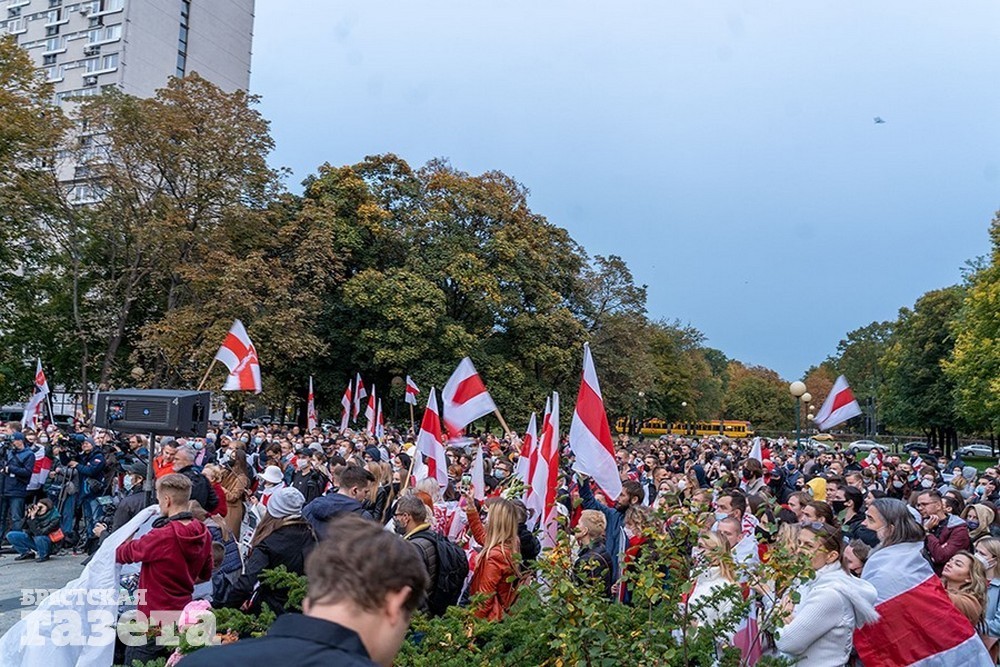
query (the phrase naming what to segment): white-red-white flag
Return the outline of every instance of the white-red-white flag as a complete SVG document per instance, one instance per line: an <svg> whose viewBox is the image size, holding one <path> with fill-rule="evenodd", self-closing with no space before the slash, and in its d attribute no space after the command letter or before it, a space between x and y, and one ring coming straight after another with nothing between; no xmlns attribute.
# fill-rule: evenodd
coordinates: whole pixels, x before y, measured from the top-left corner
<svg viewBox="0 0 1000 667"><path fill-rule="evenodd" d="M448 484L447 459L445 446L442 436L442 427L437 403L435 390L433 386L429 393L427 406L423 416L416 442L416 452L422 460L418 479L432 478L437 480L441 489L445 488Z"/></svg>
<svg viewBox="0 0 1000 667"><path fill-rule="evenodd" d="M483 447L478 441L474 441L473 445L476 451L470 471L471 479L471 486L475 499L479 501L485 500L486 496L485 469L483 455Z"/></svg>
<svg viewBox="0 0 1000 667"><path fill-rule="evenodd" d="M225 391L253 391L259 394L262 390L262 384L258 356L255 348L242 322L236 319L214 358L223 363L229 370L229 375L221 390Z"/></svg>
<svg viewBox="0 0 1000 667"><path fill-rule="evenodd" d="M309 377L309 388L307 404L307 429L311 430L317 427L318 421L315 405L314 395L313 380L312 376Z"/></svg>
<svg viewBox="0 0 1000 667"><path fill-rule="evenodd" d="M37 428L40 422L45 401L49 393L49 388L46 377L42 368L42 362L38 357L33 386L33 392L24 410L22 418L22 429L30 427Z"/></svg>
<svg viewBox="0 0 1000 667"><path fill-rule="evenodd" d="M547 398L542 420L541 437L533 447L529 455L528 477L529 481L529 487L525 495L524 502L531 515L527 524L534 530L538 526L544 513L545 485L548 476L547 463L541 454L542 446L546 431L551 418L551 398Z"/></svg>
<svg viewBox="0 0 1000 667"><path fill-rule="evenodd" d="M444 423L450 438L458 437L464 430L466 426L477 419L498 410L496 406L469 357L462 360L445 385L442 390L442 406Z"/></svg>
<svg viewBox="0 0 1000 667"><path fill-rule="evenodd" d="M366 426L366 431L370 434L375 435L376 429L376 391L374 385L365 410L365 416L367 421Z"/></svg>
<svg viewBox="0 0 1000 667"><path fill-rule="evenodd" d="M384 416L382 410L381 398L378 398L377 403L375 426L375 436L380 441L384 438L385 432L385 425Z"/></svg>
<svg viewBox="0 0 1000 667"><path fill-rule="evenodd" d="M533 483L533 491L541 496L542 509L538 525L542 528L541 543L542 547L551 547L556 545L557 527L556 497L559 468L559 394L553 391L551 403L551 413L543 425L543 432L540 438L538 460Z"/></svg>
<svg viewBox="0 0 1000 667"><path fill-rule="evenodd" d="M841 375L837 379L820 410L813 419L820 430L826 430L838 425L856 416L861 415L862 411L851 390L845 377Z"/></svg>
<svg viewBox="0 0 1000 667"><path fill-rule="evenodd" d="M415 406L417 405L417 396L419 395L420 391L418 387L412 379L407 374L406 380L405 397L404 399L406 403Z"/></svg>
<svg viewBox="0 0 1000 667"><path fill-rule="evenodd" d="M352 420L356 422L360 413L361 402L367 395L360 373L358 373L356 378L355 389L353 399L354 400L353 409Z"/></svg>
<svg viewBox="0 0 1000 667"><path fill-rule="evenodd" d="M528 426L521 444L517 465L515 471L515 476L524 484L525 489L522 495L522 501L526 497L530 487L531 479L530 475L531 467L531 457L533 449L537 446L537 438L536 413L533 412L530 417Z"/></svg>
<svg viewBox="0 0 1000 667"><path fill-rule="evenodd" d="M343 408L340 428L340 432L343 433L347 430L349 421L352 402L352 389L350 381L349 381L341 402Z"/></svg>
<svg viewBox="0 0 1000 667"><path fill-rule="evenodd" d="M610 430L597 375L589 345L584 343L583 375L569 434L569 443L575 457L573 468L577 472L592 477L604 493L614 499L620 494L622 486L614 450L613 439Z"/></svg>

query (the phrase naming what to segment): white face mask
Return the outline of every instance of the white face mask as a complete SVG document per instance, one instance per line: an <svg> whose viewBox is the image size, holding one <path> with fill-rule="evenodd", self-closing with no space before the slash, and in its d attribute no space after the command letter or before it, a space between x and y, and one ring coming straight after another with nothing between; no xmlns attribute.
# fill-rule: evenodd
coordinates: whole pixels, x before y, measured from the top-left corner
<svg viewBox="0 0 1000 667"><path fill-rule="evenodd" d="M687 487L687 481L682 479L683 480L678 481L677 483L677 487L679 491L684 491Z"/></svg>

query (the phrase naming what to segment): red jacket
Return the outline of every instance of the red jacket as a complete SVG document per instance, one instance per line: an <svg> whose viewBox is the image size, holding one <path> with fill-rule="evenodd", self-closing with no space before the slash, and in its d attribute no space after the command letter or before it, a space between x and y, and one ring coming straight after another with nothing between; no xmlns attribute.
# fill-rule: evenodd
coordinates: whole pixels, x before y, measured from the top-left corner
<svg viewBox="0 0 1000 667"><path fill-rule="evenodd" d="M217 515L223 517L227 516L228 509L226 492L223 486L218 482L210 482L213 488L219 501L214 511L208 514L213 515Z"/></svg>
<svg viewBox="0 0 1000 667"><path fill-rule="evenodd" d="M183 521L175 520L153 530L137 539L127 541L116 549L116 559L118 563L142 563L138 588L145 591L145 596L136 607L149 618L151 612L180 612L187 603L191 601L195 583L210 580L212 573L212 543L210 534L204 524L195 520Z"/></svg>

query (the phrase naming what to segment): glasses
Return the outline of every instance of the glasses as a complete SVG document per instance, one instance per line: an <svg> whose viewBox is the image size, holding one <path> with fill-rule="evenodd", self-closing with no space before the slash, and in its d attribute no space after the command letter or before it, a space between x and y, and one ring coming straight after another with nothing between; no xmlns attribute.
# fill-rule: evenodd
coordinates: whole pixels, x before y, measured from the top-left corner
<svg viewBox="0 0 1000 667"><path fill-rule="evenodd" d="M813 531L819 531L831 533L835 530L833 527L825 523L816 521L817 522L799 522L800 529L801 528Z"/></svg>

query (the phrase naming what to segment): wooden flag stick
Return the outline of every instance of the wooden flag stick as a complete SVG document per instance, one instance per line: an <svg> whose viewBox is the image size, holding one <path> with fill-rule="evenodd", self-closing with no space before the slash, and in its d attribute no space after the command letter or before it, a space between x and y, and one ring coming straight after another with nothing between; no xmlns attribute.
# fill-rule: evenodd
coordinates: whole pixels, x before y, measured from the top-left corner
<svg viewBox="0 0 1000 667"><path fill-rule="evenodd" d="M421 453L414 447L413 454L411 457L411 462L406 476L402 483L401 489L399 495L402 496L403 492L408 488L409 483L412 476L416 458ZM412 410L412 404L411 407Z"/></svg>
<svg viewBox="0 0 1000 667"><path fill-rule="evenodd" d="M499 409L495 409L494 412L505 432L508 436L512 436L513 434L502 416L499 411Z"/></svg>
<svg viewBox="0 0 1000 667"><path fill-rule="evenodd" d="M416 437L415 419L414 414L414 405L411 403L409 403L409 408L411 420L411 429L414 433Z"/></svg>
<svg viewBox="0 0 1000 667"><path fill-rule="evenodd" d="M197 391L201 391L203 386L207 380L217 360L214 356L213 359L197 388Z"/></svg>

